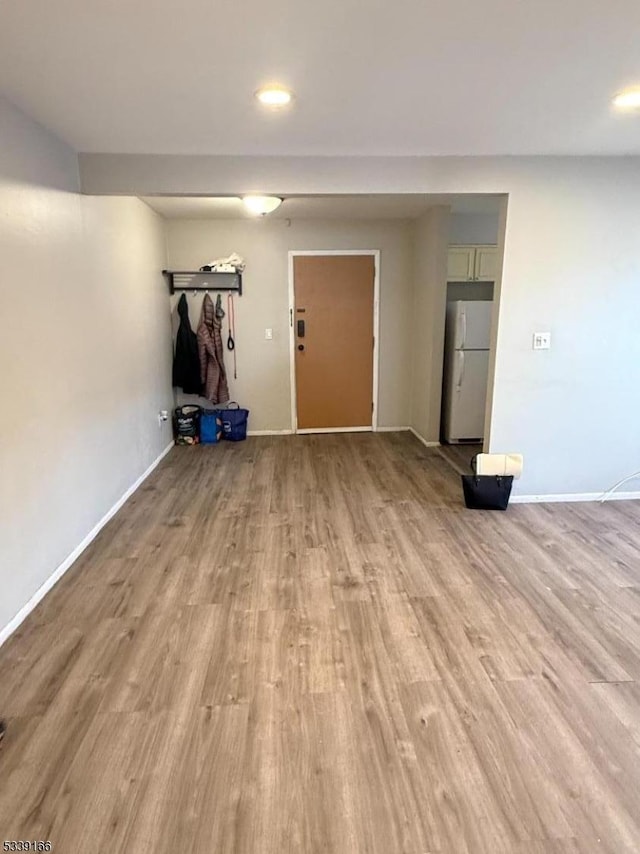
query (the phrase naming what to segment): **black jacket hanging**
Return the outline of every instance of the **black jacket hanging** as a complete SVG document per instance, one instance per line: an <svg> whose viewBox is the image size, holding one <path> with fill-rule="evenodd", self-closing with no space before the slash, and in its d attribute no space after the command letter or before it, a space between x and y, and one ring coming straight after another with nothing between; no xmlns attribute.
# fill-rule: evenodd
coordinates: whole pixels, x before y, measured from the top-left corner
<svg viewBox="0 0 640 854"><path fill-rule="evenodd" d="M175 352L173 364L173 386L182 388L184 393L191 394L201 394L200 365L197 338L191 327L190 323L186 296L182 293L177 308L180 318L180 322L176 338Z"/></svg>

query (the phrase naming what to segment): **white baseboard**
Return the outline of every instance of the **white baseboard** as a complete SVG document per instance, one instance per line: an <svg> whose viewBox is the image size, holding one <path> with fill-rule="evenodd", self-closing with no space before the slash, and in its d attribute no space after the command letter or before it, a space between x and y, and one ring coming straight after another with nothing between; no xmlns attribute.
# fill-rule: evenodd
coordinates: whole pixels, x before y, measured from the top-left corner
<svg viewBox="0 0 640 854"><path fill-rule="evenodd" d="M385 426L374 428L370 427L352 428L326 428L310 430L298 430L297 432L301 434L323 432L367 432L371 431L376 432L402 432L412 430L407 426ZM294 431L290 429L282 430L261 430L247 431L247 436L293 435Z"/></svg>
<svg viewBox="0 0 640 854"><path fill-rule="evenodd" d="M367 432L373 432L373 426L361 426L359 427L324 428L312 428L298 429L297 434L319 434L342 433Z"/></svg>
<svg viewBox="0 0 640 854"><path fill-rule="evenodd" d="M247 436L291 436L294 430L247 430Z"/></svg>
<svg viewBox="0 0 640 854"><path fill-rule="evenodd" d="M426 447L430 448L435 447L440 447L441 443L438 441L428 441L412 427L408 427L409 431Z"/></svg>
<svg viewBox="0 0 640 854"><path fill-rule="evenodd" d="M247 431L247 436L264 436L287 435L292 435L293 431L290 429L284 429L282 430L263 430Z"/></svg>
<svg viewBox="0 0 640 854"><path fill-rule="evenodd" d="M367 432L371 431L376 432L401 432L410 430L409 426L386 426L374 428L369 427L355 428L327 428L308 430L301 429L296 432L303 434L326 432ZM263 430L247 431L247 436L293 435L294 431L290 429L282 430Z"/></svg>
<svg viewBox="0 0 640 854"><path fill-rule="evenodd" d="M9 623L0 630L0 646L6 641L55 584L65 573L95 538L101 530L111 519L171 450L174 446L173 440L151 464L145 471L107 512L65 560L54 571Z"/></svg>
<svg viewBox="0 0 640 854"><path fill-rule="evenodd" d="M510 499L510 504L545 503L597 502L602 498L603 492L595 493L571 493L563 494L559 493L536 495L513 495ZM616 492L606 497L606 501L614 501L640 499L640 491L633 491L631 492Z"/></svg>

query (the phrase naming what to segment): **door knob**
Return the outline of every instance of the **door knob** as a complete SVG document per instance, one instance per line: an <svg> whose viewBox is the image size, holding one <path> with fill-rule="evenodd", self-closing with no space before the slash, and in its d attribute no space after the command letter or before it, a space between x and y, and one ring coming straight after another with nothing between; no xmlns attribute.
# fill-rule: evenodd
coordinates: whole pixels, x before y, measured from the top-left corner
<svg viewBox="0 0 640 854"><path fill-rule="evenodd" d="M300 351L304 351L305 348L303 344L299 344L298 346L298 350Z"/></svg>

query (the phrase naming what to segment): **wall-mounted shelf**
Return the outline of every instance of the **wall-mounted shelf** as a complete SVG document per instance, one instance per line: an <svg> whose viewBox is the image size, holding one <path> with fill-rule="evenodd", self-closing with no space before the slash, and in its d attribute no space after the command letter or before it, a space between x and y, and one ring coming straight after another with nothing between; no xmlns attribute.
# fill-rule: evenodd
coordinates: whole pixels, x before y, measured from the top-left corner
<svg viewBox="0 0 640 854"><path fill-rule="evenodd" d="M226 272L176 271L163 270L163 274L168 278L170 295L178 291L225 291L234 292L242 296L242 275L239 271L234 273Z"/></svg>

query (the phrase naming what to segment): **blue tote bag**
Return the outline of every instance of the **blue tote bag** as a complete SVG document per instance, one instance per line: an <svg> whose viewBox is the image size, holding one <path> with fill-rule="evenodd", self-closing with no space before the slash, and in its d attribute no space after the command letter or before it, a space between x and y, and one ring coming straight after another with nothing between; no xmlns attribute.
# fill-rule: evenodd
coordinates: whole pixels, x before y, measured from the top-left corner
<svg viewBox="0 0 640 854"><path fill-rule="evenodd" d="M226 409L217 411L217 415L221 419L222 423L223 438L232 441L241 441L246 439L249 410L241 408L236 402L231 402Z"/></svg>

